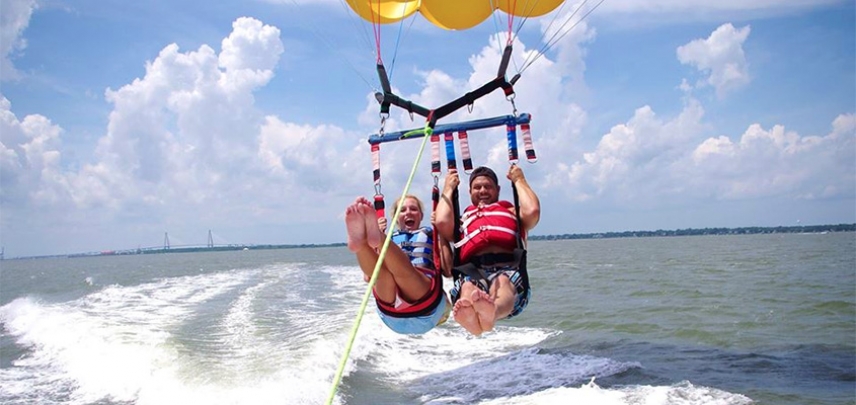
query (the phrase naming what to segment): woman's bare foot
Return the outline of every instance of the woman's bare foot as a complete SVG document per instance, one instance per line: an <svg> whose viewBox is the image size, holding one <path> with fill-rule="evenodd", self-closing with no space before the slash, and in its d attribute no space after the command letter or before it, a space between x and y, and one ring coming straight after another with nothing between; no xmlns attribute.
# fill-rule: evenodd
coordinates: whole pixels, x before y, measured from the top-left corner
<svg viewBox="0 0 856 405"><path fill-rule="evenodd" d="M365 201L361 204L360 209L364 217L366 242L370 247L375 248L379 247L384 239L384 235L380 230L377 220L374 208L367 200L363 199Z"/></svg>
<svg viewBox="0 0 856 405"><path fill-rule="evenodd" d="M367 244L366 228L366 224L362 207L364 205L358 200L346 208L345 217L348 238L347 247L353 252L357 252Z"/></svg>
<svg viewBox="0 0 856 405"><path fill-rule="evenodd" d="M476 313L480 326L483 331L489 331L493 329L496 321L496 306L494 301L487 293L477 288L472 291L471 298L472 306Z"/></svg>

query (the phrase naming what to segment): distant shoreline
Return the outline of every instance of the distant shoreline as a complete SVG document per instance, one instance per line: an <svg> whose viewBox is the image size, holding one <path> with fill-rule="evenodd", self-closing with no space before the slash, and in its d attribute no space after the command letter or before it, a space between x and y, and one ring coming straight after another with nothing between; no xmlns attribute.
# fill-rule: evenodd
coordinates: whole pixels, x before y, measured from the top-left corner
<svg viewBox="0 0 856 405"><path fill-rule="evenodd" d="M856 223L852 224L791 226L766 227L708 228L692 228L672 230L606 232L540 235L530 235L529 240L535 241L622 238L687 236L720 235L737 235L791 233L811 233L856 232ZM22 260L52 258L70 258L104 256L202 252L225 251L261 250L307 248L344 247L347 243L328 243L326 244L272 244L244 245L238 244L226 245L183 247L135 249L67 254L4 258L0 255L0 260Z"/></svg>
<svg viewBox="0 0 856 405"><path fill-rule="evenodd" d="M528 240L549 240L582 239L617 238L638 237L657 237L680 236L726 235L770 234L779 233L818 233L841 232L856 232L856 224L838 224L835 225L786 226L770 227L749 227L727 228L693 228L673 230L638 231L607 232L578 234L546 235L531 235Z"/></svg>

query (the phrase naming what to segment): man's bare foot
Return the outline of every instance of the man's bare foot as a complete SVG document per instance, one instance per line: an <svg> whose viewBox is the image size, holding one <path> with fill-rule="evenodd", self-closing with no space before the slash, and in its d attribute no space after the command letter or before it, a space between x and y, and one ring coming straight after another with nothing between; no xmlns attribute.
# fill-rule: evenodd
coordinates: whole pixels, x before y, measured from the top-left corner
<svg viewBox="0 0 856 405"><path fill-rule="evenodd" d="M482 330L479 325L478 318L471 301L462 297L463 298L458 299L454 306L454 311L453 315L455 320L469 332L476 336L481 336Z"/></svg>
<svg viewBox="0 0 856 405"><path fill-rule="evenodd" d="M360 209L364 217L366 242L370 247L375 248L379 247L384 239L384 235L379 228L374 208L368 201L364 199L364 203L360 205Z"/></svg>
<svg viewBox="0 0 856 405"><path fill-rule="evenodd" d="M496 306L494 300L487 293L477 288L472 291L471 298L472 306L476 313L480 326L483 331L489 331L493 329L496 321Z"/></svg>
<svg viewBox="0 0 856 405"><path fill-rule="evenodd" d="M367 244L366 229L365 221L363 211L361 207L364 206L358 200L346 208L345 217L348 238L347 247L353 252L357 252Z"/></svg>

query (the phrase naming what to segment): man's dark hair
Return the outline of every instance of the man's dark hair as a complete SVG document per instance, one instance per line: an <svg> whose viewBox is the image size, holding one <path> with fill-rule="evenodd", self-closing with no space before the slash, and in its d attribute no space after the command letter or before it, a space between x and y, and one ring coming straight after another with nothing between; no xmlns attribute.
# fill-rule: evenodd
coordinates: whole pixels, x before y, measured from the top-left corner
<svg viewBox="0 0 856 405"><path fill-rule="evenodd" d="M471 188L473 182L475 178L482 176L488 177L498 186L498 180L497 176L493 170L489 168L484 166L480 166L473 171L470 175L469 182Z"/></svg>

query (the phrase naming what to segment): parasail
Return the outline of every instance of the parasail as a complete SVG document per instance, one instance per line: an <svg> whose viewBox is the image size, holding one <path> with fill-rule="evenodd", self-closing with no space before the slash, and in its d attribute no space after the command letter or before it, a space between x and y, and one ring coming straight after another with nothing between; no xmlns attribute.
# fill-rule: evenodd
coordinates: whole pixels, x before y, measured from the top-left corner
<svg viewBox="0 0 856 405"><path fill-rule="evenodd" d="M380 106L380 128L377 135L371 135L372 174L375 188L374 207L379 218L385 217L384 196L381 191L380 147L382 143L422 137L422 144L401 197L406 197L423 151L430 139L431 146L431 174L433 178L432 199L434 210L438 207L440 196L438 183L441 172L441 143L445 144L446 164L449 171L457 170L455 139L456 135L465 173L470 174L474 171L467 131L505 126L509 165L518 164L517 129L521 129L526 159L530 164L538 161L533 145L530 125L531 115L518 112L515 102L514 86L524 69L575 25L565 28L589 0L583 0L546 42L546 46L530 61L530 57L510 80L506 76L512 52L513 39L517 31L512 29L514 17L521 17L519 29L526 19L550 13L563 5L564 0L345 0L354 13L373 25L377 52L377 71L381 87L374 95ZM393 92L389 77L381 59L380 25L399 22L418 13L432 24L446 30L465 30L476 26L493 15L497 10L504 12L508 19L506 44L495 77L478 87L440 106L426 107L400 97ZM511 115L453 123L437 123L441 119L491 93L501 89L513 110ZM380 250L377 263L362 302L360 311L334 378L327 405L331 405L335 398L360 321L390 241L389 233ZM426 118L425 127L388 133L383 130L392 105ZM526 248L521 231L514 231L516 242L512 255L522 284L516 288L526 303L529 299L529 280L526 268ZM472 263L463 261L460 250L455 249L451 273L457 284L468 277L477 280L485 273L474 274ZM461 224L458 189L455 188L448 203L452 210L453 224ZM514 198L513 210L518 230L522 225L521 210L516 185L512 180L511 187ZM457 248L466 242L459 228L455 227L451 241ZM600 1L576 22L581 21L605 0ZM398 204L392 217L397 219L402 206ZM433 262L440 263L440 257L435 257ZM436 228L432 234L436 236L440 233Z"/></svg>
<svg viewBox="0 0 856 405"><path fill-rule="evenodd" d="M497 9L514 16L527 17L536 17L548 13L558 7L565 0L411 0L346 0L351 9L362 18L373 23L382 24L397 22L418 12L427 20L438 27L451 30L462 30L474 27L486 19Z"/></svg>

